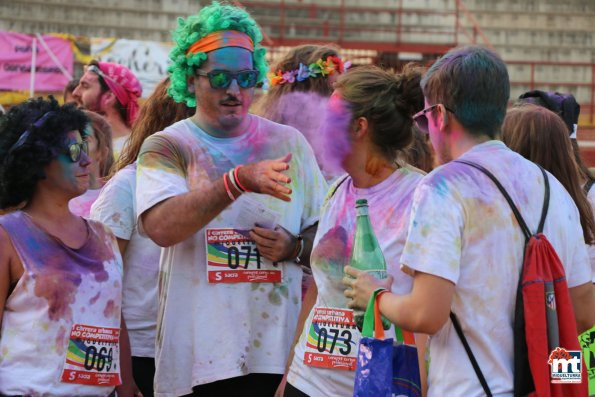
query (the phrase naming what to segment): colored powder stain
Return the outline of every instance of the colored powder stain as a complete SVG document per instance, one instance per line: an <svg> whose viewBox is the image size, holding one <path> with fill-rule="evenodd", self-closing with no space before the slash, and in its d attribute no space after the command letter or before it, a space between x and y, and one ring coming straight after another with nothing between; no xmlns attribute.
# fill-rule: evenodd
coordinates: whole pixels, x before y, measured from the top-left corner
<svg viewBox="0 0 595 397"><path fill-rule="evenodd" d="M4 357L8 357L9 355L9 350L8 346L4 346L2 350L2 356Z"/></svg>
<svg viewBox="0 0 595 397"><path fill-rule="evenodd" d="M295 305L299 304L299 299L297 297L293 297L292 300L292 301Z"/></svg>
<svg viewBox="0 0 595 397"><path fill-rule="evenodd" d="M435 174L435 176L432 181L439 195L443 197L447 195L448 195L449 191L446 181L446 177L442 174Z"/></svg>
<svg viewBox="0 0 595 397"><path fill-rule="evenodd" d="M291 126L297 129L303 134L313 150L318 163L322 165L324 154L327 149L325 147L326 142L323 137L319 132L323 123L326 112L327 103L329 99L316 93L296 92L292 92L282 95L279 99L271 119L279 122L282 124ZM321 166L323 174L326 170Z"/></svg>
<svg viewBox="0 0 595 397"><path fill-rule="evenodd" d="M261 316L263 319L267 319L271 316L268 313L264 312L262 312Z"/></svg>
<svg viewBox="0 0 595 397"><path fill-rule="evenodd" d="M276 284L274 288L275 289L277 289L280 293L282 297L287 298L288 298L288 291L289 293L288 287L284 284Z"/></svg>
<svg viewBox="0 0 595 397"><path fill-rule="evenodd" d="M430 225L426 224L424 224L421 229L421 236L425 238L426 237L427 237L431 229Z"/></svg>
<svg viewBox="0 0 595 397"><path fill-rule="evenodd" d="M349 134L352 115L349 104L341 98L336 91L331 97L327 105L324 119L320 128L320 134L324 142L322 146L324 150L320 157L322 167L325 171L337 174L341 173L343 169L342 164L344 160L351 150L351 144L349 138Z"/></svg>
<svg viewBox="0 0 595 397"><path fill-rule="evenodd" d="M81 282L81 276L77 274L67 273L57 271L50 266L44 274L38 274L35 283L35 295L48 300L48 311L49 319L53 321L57 321L61 319L72 319L72 311L70 305L74 303L77 290Z"/></svg>
<svg viewBox="0 0 595 397"><path fill-rule="evenodd" d="M312 262L319 264L319 266L328 268L324 270L329 274L342 275L344 265L346 264L350 257L350 248L347 243L348 239L348 232L341 226L335 226L328 231L319 241L312 253Z"/></svg>
<svg viewBox="0 0 595 397"><path fill-rule="evenodd" d="M148 168L156 170L162 170L162 171L180 176L184 176L176 166L171 162L170 158L175 158L172 153L169 158L167 153L171 153L171 151L165 150L161 152L149 152L143 153L139 160L139 168Z"/></svg>
<svg viewBox="0 0 595 397"><path fill-rule="evenodd" d="M115 223L119 223L121 218L121 215L118 211L111 216L111 221Z"/></svg>
<svg viewBox="0 0 595 397"><path fill-rule="evenodd" d="M262 338L262 333L258 332L257 334L258 338Z"/></svg>
<svg viewBox="0 0 595 397"><path fill-rule="evenodd" d="M270 303L277 306L281 305L281 297L279 293L274 290L273 290L269 292L268 297Z"/></svg>
<svg viewBox="0 0 595 397"><path fill-rule="evenodd" d="M117 313L118 308L114 301L110 299L106 304L103 314L105 318L110 318L116 315Z"/></svg>
<svg viewBox="0 0 595 397"><path fill-rule="evenodd" d="M245 352L248 353L250 350L249 346L246 346L245 348Z"/></svg>
<svg viewBox="0 0 595 397"><path fill-rule="evenodd" d="M99 298L101 294L101 291L99 291L96 295L89 300L89 304L92 305L96 303Z"/></svg>
<svg viewBox="0 0 595 397"><path fill-rule="evenodd" d="M57 333L55 344L57 353L60 355L64 354L65 349L67 345L66 338L67 329L63 326L62 325L59 329L58 334Z"/></svg>
<svg viewBox="0 0 595 397"><path fill-rule="evenodd" d="M261 343L260 340L256 339L253 342L254 347L259 348L261 347Z"/></svg>

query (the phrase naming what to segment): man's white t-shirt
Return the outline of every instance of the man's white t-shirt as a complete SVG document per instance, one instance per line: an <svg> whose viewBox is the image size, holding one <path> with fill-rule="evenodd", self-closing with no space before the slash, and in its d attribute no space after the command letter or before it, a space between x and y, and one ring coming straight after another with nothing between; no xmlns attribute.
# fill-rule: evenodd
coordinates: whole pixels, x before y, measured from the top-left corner
<svg viewBox="0 0 595 397"><path fill-rule="evenodd" d="M209 283L207 279L205 229L225 229L250 230L256 223L270 227L280 225L295 235L316 223L327 187L311 149L302 135L294 129L250 114L250 124L243 135L232 138L216 138L205 133L188 118L147 139L139 154L137 180L137 198L139 222L141 214L163 200L206 186L222 177L225 172L238 165L280 158L291 152L293 156L287 174L291 179L291 202L285 202L267 195L248 193L241 196L189 239L163 250L160 265L159 315L157 336L155 390L157 396L177 396L191 393L194 386L253 373L282 374L295 330L301 301L302 269L292 261L280 262L277 266L283 270L282 283Z"/></svg>
<svg viewBox="0 0 595 397"><path fill-rule="evenodd" d="M323 207L311 257L311 265L318 292L317 300L306 321L299 340L295 348L294 358L288 374L288 383L311 396L353 396L355 372L343 369L314 367L304 363L307 342L312 343L311 326L313 317L317 308L330 308L348 310L347 306L348 300L344 295L345 286L341 283L344 276L344 267L349 264L357 219L355 205L356 199L368 199L369 216L387 265L387 272L394 277L392 291L399 294L406 294L410 292L413 279L400 271L400 257L405 243L413 194L416 186L423 177L421 171L407 167L403 167L396 171L388 178L376 185L368 188L355 188L351 178L340 177L334 185L338 187L330 199ZM350 352L357 358L357 343L351 343L349 351L344 348L342 357L347 357ZM356 327L350 329L352 341L362 336ZM341 355L338 348L333 351L334 356ZM392 337L395 332L391 330L386 337Z"/></svg>
<svg viewBox="0 0 595 397"><path fill-rule="evenodd" d="M414 196L409 233L400 263L414 270L435 275L450 281L456 285L452 306L452 310L459 318L465 335L493 394L512 396L513 386L513 321L516 290L522 265L525 239L508 203L492 181L480 171L465 164L450 162L427 175L418 186ZM544 198L544 183L542 174L537 166L509 149L501 141L488 141L472 148L459 158L481 164L493 173L510 195L530 229L535 232L541 215ZM580 224L578 210L563 186L549 173L550 201L544 232L558 254L565 269L569 288L590 282L591 270ZM429 396L484 396L483 390L450 320L430 340Z"/></svg>
<svg viewBox="0 0 595 397"><path fill-rule="evenodd" d="M122 313L128 329L132 356L137 357L154 357L157 317L157 293L159 269L159 261L161 248L148 238L139 234L136 225L136 205L135 201L136 179L136 164L131 164L114 175L104 187L99 196L91 208L91 219L97 220L108 226L117 238L129 241L123 256L124 268Z"/></svg>

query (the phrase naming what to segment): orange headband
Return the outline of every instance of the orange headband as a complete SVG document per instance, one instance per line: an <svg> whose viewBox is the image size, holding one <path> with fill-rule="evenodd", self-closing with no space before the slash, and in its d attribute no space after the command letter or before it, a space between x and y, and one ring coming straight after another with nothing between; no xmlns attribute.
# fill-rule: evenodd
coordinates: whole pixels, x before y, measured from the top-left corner
<svg viewBox="0 0 595 397"><path fill-rule="evenodd" d="M229 47L238 47L246 49L252 52L254 51L254 45L252 39L247 34L233 30L228 30L224 31L218 31L211 33L195 42L187 51L187 54L195 54L200 52L204 52L206 53L220 48Z"/></svg>

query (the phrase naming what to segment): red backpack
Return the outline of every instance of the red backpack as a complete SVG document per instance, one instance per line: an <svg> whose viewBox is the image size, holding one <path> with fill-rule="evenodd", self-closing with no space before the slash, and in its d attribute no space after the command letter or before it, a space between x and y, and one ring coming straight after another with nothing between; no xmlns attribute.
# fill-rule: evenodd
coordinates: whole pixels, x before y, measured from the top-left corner
<svg viewBox="0 0 595 397"><path fill-rule="evenodd" d="M541 218L536 234L531 232L509 195L493 174L479 164L457 159L456 162L468 165L479 170L492 180L504 196L511 208L526 239L523 265L517 289L514 325L514 396L525 396L580 397L588 395L586 368L583 360L580 364L582 383L552 383L550 356L555 349L560 348L570 351L581 351L572 303L567 284L564 268L554 248L542 233L549 206L550 191L548 178L543 168L539 166L544 178L545 186L545 195ZM451 318L454 327L462 342L487 396L492 394L467 342L456 316L451 311ZM557 351L564 355L564 350Z"/></svg>

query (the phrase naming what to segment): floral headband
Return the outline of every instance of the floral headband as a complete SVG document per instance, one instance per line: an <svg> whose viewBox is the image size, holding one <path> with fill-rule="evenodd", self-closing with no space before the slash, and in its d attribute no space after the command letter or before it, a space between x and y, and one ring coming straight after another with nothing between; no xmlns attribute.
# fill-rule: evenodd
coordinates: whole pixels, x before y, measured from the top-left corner
<svg viewBox="0 0 595 397"><path fill-rule="evenodd" d="M351 62L344 62L337 56L328 56L325 60L321 59L309 65L299 64L299 68L297 70L282 72L284 71L279 70L275 73L268 73L269 86L288 84L292 84L296 81L300 82L312 77L313 78L320 76L326 77L326 76L334 74L336 72L343 73L351 66Z"/></svg>

